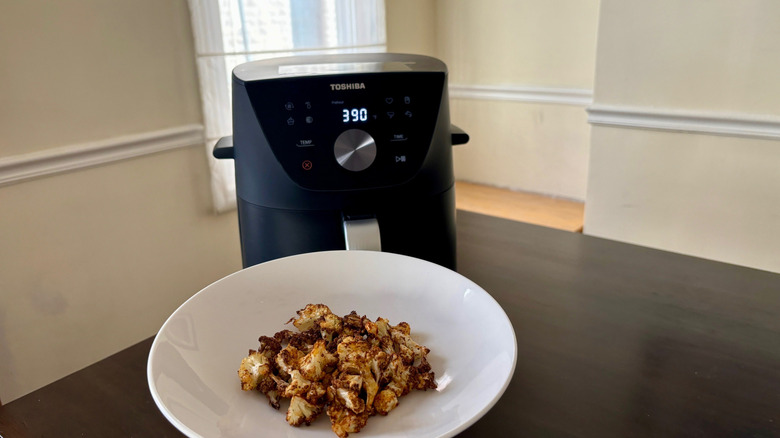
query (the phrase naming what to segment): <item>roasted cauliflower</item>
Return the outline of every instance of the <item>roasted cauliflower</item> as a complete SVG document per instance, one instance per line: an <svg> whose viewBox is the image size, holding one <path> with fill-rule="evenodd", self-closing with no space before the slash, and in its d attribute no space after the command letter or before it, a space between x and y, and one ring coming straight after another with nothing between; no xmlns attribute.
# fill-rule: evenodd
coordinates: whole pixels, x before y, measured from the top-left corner
<svg viewBox="0 0 780 438"><path fill-rule="evenodd" d="M256 388L261 380L269 376L271 372L270 362L266 356L254 350L250 350L248 356L242 359L239 371L239 378L240 378L243 390L252 390Z"/></svg>
<svg viewBox="0 0 780 438"><path fill-rule="evenodd" d="M325 304L308 304L289 320L299 331L284 330L277 332L273 337L263 336L259 338L260 346L242 359L238 372L242 390L249 391L256 390L265 394L273 408L281 409L280 399L290 399L285 420L292 426L310 425L323 411L329 418L333 432L343 438L362 429L371 415L386 415L399 404L399 399L414 389L423 390L436 388L435 376L427 360L428 349L412 340L410 326L404 321L393 327L388 320L380 317L374 322L354 311L343 317L336 316Z"/></svg>

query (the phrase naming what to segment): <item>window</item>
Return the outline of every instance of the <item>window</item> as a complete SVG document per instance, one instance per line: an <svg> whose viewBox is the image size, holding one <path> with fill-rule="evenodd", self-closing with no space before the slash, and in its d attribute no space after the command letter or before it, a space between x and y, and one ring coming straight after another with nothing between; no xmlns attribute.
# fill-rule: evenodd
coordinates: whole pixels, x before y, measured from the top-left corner
<svg viewBox="0 0 780 438"><path fill-rule="evenodd" d="M211 175L211 183L214 206L217 211L226 211L235 207L235 188L234 165L231 160L216 160L211 155L211 150L218 139L232 133L231 118L231 71L235 66L245 62L274 57L319 54L367 52L382 52L386 50L384 0L189 0L202 98L207 151Z"/></svg>

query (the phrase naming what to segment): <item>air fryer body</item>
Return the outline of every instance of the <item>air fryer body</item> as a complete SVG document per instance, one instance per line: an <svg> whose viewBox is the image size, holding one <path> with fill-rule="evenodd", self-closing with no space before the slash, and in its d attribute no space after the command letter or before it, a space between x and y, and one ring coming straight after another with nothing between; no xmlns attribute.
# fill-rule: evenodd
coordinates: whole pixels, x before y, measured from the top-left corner
<svg viewBox="0 0 780 438"><path fill-rule="evenodd" d="M446 66L435 58L413 55L383 54L363 54L286 58L253 62L238 66L233 73L233 157L235 161L238 212L243 263L244 267L285 256L314 251L345 249L345 222L355 218L372 218L378 226L382 250L425 259L455 269L455 212L451 130L448 107Z"/></svg>

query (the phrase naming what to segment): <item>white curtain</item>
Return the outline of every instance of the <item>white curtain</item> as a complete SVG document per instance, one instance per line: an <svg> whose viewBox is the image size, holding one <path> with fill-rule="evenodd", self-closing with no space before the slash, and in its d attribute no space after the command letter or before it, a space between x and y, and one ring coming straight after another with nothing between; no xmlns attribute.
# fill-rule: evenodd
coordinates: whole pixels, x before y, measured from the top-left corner
<svg viewBox="0 0 780 438"><path fill-rule="evenodd" d="M245 62L272 57L330 53L385 52L385 35L384 0L189 0L202 99L207 152L209 162L214 209L221 212L235 208L236 200L233 160L215 160L210 151L220 137L232 134L231 96L231 72L235 66Z"/></svg>

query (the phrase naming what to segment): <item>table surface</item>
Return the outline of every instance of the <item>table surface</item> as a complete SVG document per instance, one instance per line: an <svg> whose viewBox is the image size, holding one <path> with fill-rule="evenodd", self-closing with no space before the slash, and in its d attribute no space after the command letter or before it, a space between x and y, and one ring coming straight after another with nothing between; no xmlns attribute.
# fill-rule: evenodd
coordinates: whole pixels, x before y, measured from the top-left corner
<svg viewBox="0 0 780 438"><path fill-rule="evenodd" d="M493 295L510 317L517 337L518 357L515 373L505 394L483 418L459 436L628 437L658 436L715 437L780 437L780 275L466 212L458 211L458 270ZM180 433L160 414L151 397L146 380L146 365L151 337L112 356L0 408L0 435L6 438L32 436L129 436L180 437Z"/></svg>

